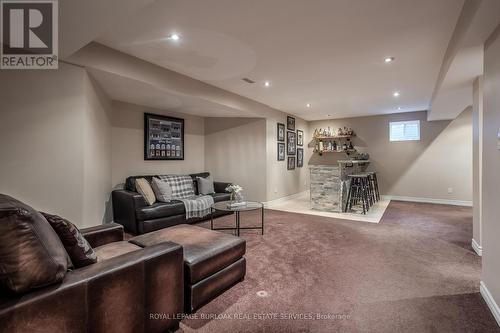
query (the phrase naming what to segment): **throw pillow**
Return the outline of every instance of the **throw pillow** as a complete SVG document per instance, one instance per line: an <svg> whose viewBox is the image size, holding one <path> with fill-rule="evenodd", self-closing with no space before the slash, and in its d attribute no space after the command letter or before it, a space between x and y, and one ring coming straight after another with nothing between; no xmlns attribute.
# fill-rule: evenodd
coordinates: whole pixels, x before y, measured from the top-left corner
<svg viewBox="0 0 500 333"><path fill-rule="evenodd" d="M156 177L154 177L152 181L152 182L151 186L155 194L157 200L161 202L170 202L172 199L172 190L168 182L162 180Z"/></svg>
<svg viewBox="0 0 500 333"><path fill-rule="evenodd" d="M151 187L151 186L147 180L143 178L138 178L140 179L136 179L136 187L137 191L141 194L149 205L153 205L154 204L156 200L155 195Z"/></svg>
<svg viewBox="0 0 500 333"><path fill-rule="evenodd" d="M65 248L74 266L78 268L86 266L97 262L97 257L93 249L75 225L69 221L61 217L42 212L42 214L50 224L59 237Z"/></svg>
<svg viewBox="0 0 500 333"><path fill-rule="evenodd" d="M172 199L183 199L191 197L195 195L193 183L194 182L192 177L188 175L159 175L158 178L164 181L168 182L172 190Z"/></svg>
<svg viewBox="0 0 500 333"><path fill-rule="evenodd" d="M199 194L206 195L207 195L215 193L213 180L211 176L209 176L205 178L201 177L197 177L198 188Z"/></svg>
<svg viewBox="0 0 500 333"><path fill-rule="evenodd" d="M64 277L67 270L67 254L62 243L54 230L43 216L37 211L31 207L9 196L0 194L0 283L15 293L23 293L33 289L60 282Z"/></svg>

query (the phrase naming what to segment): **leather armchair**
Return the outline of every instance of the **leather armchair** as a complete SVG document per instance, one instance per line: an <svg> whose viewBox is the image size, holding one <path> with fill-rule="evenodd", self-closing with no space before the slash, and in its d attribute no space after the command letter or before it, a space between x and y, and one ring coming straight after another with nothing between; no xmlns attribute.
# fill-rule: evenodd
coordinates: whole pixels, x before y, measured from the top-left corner
<svg viewBox="0 0 500 333"><path fill-rule="evenodd" d="M183 250L180 245L170 242L164 242L121 255L66 273L62 283L42 288L23 295L16 295L4 290L0 290L0 327L7 332L161 332L178 329L178 316L183 310ZM98 246L117 241L123 240L123 226L112 223L106 225L80 230L92 246Z"/></svg>

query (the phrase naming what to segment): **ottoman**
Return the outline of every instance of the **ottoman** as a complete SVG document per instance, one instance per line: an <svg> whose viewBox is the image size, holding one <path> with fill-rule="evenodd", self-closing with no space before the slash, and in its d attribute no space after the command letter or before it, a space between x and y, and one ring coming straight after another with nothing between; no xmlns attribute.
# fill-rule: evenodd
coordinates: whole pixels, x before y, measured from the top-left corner
<svg viewBox="0 0 500 333"><path fill-rule="evenodd" d="M243 280L246 272L246 262L244 256L246 249L246 241L235 236L191 225L182 224L134 237L128 241L143 248L167 241L173 242L182 246L184 251L184 272L185 308L186 312L191 313L205 304L236 283Z"/></svg>

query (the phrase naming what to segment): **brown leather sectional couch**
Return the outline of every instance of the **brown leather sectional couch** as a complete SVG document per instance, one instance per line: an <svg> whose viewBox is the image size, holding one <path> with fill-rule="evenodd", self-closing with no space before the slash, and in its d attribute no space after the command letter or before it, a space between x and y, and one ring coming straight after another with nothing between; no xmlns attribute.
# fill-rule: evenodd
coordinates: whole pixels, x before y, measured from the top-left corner
<svg viewBox="0 0 500 333"><path fill-rule="evenodd" d="M30 207L10 197L0 194L0 330L7 332L163 332L177 330L181 313L192 312L244 278L246 265L244 257L245 241L237 237L190 225L180 225L124 240L123 226L113 223L80 230L97 255L97 262L81 268L68 269L70 261L50 225L41 215Z"/></svg>

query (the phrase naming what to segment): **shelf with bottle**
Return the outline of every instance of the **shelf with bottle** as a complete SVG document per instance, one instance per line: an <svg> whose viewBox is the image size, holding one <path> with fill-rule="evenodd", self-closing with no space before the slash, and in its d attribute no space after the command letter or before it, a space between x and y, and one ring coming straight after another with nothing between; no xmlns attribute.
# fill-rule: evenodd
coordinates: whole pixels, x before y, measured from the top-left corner
<svg viewBox="0 0 500 333"><path fill-rule="evenodd" d="M343 127L344 128L339 128L337 131L333 130L329 127L324 129L323 128L317 129L314 131L313 138L315 140L336 140L349 139L356 135L355 134L353 130L351 128Z"/></svg>
<svg viewBox="0 0 500 333"><path fill-rule="evenodd" d="M343 153L348 155L351 153L357 152L349 138L347 141L339 142L337 145L337 141L326 141L324 142L320 140L316 141L314 149L314 152L319 154L320 156L324 153Z"/></svg>
<svg viewBox="0 0 500 333"><path fill-rule="evenodd" d="M319 140L326 140L324 141L331 140L336 140L349 139L355 136L355 134L351 134L353 135L329 136L316 136L312 139Z"/></svg>

